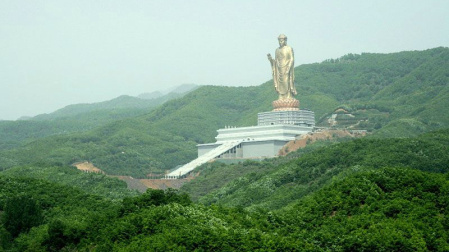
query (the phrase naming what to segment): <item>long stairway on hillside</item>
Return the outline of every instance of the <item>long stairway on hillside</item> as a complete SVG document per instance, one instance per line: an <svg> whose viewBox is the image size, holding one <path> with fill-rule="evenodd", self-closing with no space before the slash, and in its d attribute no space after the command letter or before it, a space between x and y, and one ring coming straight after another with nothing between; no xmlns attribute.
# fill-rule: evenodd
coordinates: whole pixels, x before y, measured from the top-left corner
<svg viewBox="0 0 449 252"><path fill-rule="evenodd" d="M164 177L167 179L174 179L179 178L187 174L192 171L197 167L219 156L224 153L240 144L242 141L238 140L240 141L233 141L225 142L221 145L199 157L184 165L169 173Z"/></svg>

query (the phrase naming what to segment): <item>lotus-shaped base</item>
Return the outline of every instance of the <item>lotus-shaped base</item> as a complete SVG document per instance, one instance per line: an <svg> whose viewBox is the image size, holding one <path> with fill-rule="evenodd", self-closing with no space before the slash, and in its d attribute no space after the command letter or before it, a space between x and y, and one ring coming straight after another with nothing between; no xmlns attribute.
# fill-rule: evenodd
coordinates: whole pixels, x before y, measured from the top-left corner
<svg viewBox="0 0 449 252"><path fill-rule="evenodd" d="M286 99L279 99L272 102L273 108L274 108L273 111L286 111L299 110L299 100L293 98L290 98Z"/></svg>

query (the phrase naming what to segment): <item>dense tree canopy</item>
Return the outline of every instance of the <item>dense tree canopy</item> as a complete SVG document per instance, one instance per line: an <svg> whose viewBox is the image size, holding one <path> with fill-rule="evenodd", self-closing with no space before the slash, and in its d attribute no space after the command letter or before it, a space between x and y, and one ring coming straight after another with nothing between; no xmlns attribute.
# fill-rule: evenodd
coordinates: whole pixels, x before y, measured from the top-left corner
<svg viewBox="0 0 449 252"><path fill-rule="evenodd" d="M235 179L229 179L210 194L219 197L215 204L201 204L191 201L187 194L174 190L150 190L138 196L126 196L122 194L123 200L105 198L67 186L46 182L43 175L38 179L23 178L25 167L0 174L0 236L2 249L13 251L50 251L73 250L114 251L255 251L295 251L299 250L326 251L395 251L428 250L445 251L449 249L449 187L448 164L449 130L441 130L410 139L364 139L339 143L329 143L322 146L306 148L281 159L273 159L260 162L250 161L235 165L213 164L203 167L203 172L213 179L215 173L235 173ZM109 178L79 177L87 181L94 179L96 184L110 184ZM48 174L66 169L32 167ZM201 202L212 198L207 194L198 198ZM60 184L70 180L55 179ZM195 185L188 190L194 193Z"/></svg>

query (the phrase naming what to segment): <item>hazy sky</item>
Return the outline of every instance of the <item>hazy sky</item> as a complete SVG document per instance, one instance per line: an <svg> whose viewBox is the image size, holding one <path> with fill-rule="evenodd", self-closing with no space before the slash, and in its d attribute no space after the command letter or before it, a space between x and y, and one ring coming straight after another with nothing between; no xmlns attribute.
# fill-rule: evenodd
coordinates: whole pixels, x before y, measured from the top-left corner
<svg viewBox="0 0 449 252"><path fill-rule="evenodd" d="M442 46L449 47L449 1L420 0L350 1L299 1L250 1L238 0L232 1L192 0L188 1L82 0L0 0L0 119L14 120L20 117L52 112L69 104L98 102L111 99L123 94L134 95L157 90L163 90L185 83L238 86L259 85L271 78L271 69L265 54L273 54L277 46L277 36L282 33L288 35L288 44L295 49L295 65L318 62L350 53L372 52L387 53L408 50L421 50Z"/></svg>

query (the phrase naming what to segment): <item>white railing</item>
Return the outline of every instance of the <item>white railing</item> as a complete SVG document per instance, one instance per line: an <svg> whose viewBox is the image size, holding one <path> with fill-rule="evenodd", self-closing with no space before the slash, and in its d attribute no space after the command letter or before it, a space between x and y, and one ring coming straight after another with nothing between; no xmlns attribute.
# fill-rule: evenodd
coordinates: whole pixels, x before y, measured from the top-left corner
<svg viewBox="0 0 449 252"><path fill-rule="evenodd" d="M239 140L238 141L234 141L224 142L219 146L213 149L199 157L186 164L171 172L165 175L165 179L176 179L181 177L187 174L192 171L199 166L217 157L238 145L243 141Z"/></svg>

